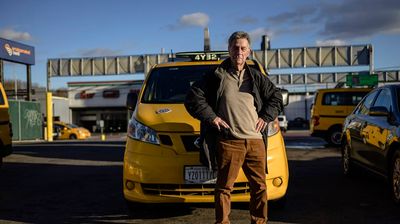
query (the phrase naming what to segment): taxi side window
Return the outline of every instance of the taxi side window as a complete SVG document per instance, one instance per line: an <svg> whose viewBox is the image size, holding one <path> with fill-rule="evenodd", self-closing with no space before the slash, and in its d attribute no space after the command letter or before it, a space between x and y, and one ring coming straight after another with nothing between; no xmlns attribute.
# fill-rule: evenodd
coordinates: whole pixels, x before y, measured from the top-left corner
<svg viewBox="0 0 400 224"><path fill-rule="evenodd" d="M355 113L358 114L367 115L372 104L378 92L379 91L375 91L371 93L370 93L362 102L359 107L356 111Z"/></svg>
<svg viewBox="0 0 400 224"><path fill-rule="evenodd" d="M337 105L338 103L338 95L335 93L326 93L325 95L324 93L323 104L324 105Z"/></svg>
<svg viewBox="0 0 400 224"><path fill-rule="evenodd" d="M387 108L388 111L390 111L391 107L391 94L389 89L382 89L379 94L374 104L374 106L379 106Z"/></svg>
<svg viewBox="0 0 400 224"><path fill-rule="evenodd" d="M346 100L347 98L346 94L342 93L326 93L325 95L324 93L323 104L324 105L330 105L334 106L339 105L345 105L349 104L346 102L349 100Z"/></svg>
<svg viewBox="0 0 400 224"><path fill-rule="evenodd" d="M360 102L363 97L367 92L340 92L336 93L328 93L324 94L323 99L323 105L331 105L335 106L338 105L347 106L352 105L356 105Z"/></svg>

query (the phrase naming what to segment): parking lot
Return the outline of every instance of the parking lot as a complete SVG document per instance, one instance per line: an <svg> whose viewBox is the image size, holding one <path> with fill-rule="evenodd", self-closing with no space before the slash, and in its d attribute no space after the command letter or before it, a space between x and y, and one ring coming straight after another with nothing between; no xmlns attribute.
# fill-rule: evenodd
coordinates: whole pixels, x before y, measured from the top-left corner
<svg viewBox="0 0 400 224"><path fill-rule="evenodd" d="M129 211L122 195L122 161L124 149L123 135L107 136L106 141L97 141L96 136L87 141L56 141L52 143L38 142L15 143L13 155L6 157L0 172L0 223L214 223L214 210L212 204L157 205L152 204L135 206ZM336 148L326 147L322 140L309 137L305 131L288 131L285 135L290 172L290 179L287 204L284 209L269 207L269 223L400 223L400 209L392 204L384 180L367 173L361 173L352 179L346 178L342 175L340 167L340 151ZM246 202L242 204L234 204L232 214L232 223L248 223L249 216Z"/></svg>

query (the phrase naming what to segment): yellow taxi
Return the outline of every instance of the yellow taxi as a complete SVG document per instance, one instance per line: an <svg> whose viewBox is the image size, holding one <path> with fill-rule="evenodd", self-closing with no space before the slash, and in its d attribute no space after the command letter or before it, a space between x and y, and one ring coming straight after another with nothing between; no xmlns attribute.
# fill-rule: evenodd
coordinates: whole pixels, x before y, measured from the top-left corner
<svg viewBox="0 0 400 224"><path fill-rule="evenodd" d="M66 123L58 121L55 121L53 125L53 134L55 138L60 140L65 139L86 139L90 137L91 135L90 131L85 128L77 126L78 125Z"/></svg>
<svg viewBox="0 0 400 224"><path fill-rule="evenodd" d="M310 130L311 136L324 138L329 144L336 146L340 146L341 142L341 133L344 120L353 110L356 106L367 93L371 91L371 88L332 88L330 89L320 89L315 92L314 99L311 109Z"/></svg>
<svg viewBox="0 0 400 224"><path fill-rule="evenodd" d="M187 92L192 84L201 78L206 72L213 71L222 61L218 53L208 52L194 52L196 53L179 54L185 61L176 61L155 65L149 73L139 93L130 93L127 100L128 108L135 108L128 125L128 135L124 157L123 174L123 193L128 202L155 203L199 203L214 202L214 188L216 173L201 165L199 158L199 149L195 145L195 140L200 136L200 122L191 116L184 107L184 100ZM281 205L285 201L289 178L287 155L278 120L268 124L268 134L267 159L268 169L267 180L268 200L274 201ZM248 202L250 198L249 182L241 169L231 195L232 202ZM248 65L256 68L265 73L260 64L252 60L248 60ZM287 105L287 92L283 92L284 104Z"/></svg>
<svg viewBox="0 0 400 224"><path fill-rule="evenodd" d="M4 157L12 153L12 131L9 113L8 111L9 107L8 101L2 83L0 83L0 166L2 165L3 157Z"/></svg>

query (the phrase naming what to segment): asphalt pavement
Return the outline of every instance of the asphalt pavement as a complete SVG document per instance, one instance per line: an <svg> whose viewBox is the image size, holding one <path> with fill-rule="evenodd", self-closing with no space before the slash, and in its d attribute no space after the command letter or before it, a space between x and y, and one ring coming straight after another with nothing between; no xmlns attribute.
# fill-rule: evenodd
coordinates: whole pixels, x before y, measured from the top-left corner
<svg viewBox="0 0 400 224"><path fill-rule="evenodd" d="M310 136L309 130L289 130L283 133L284 140L287 149L321 149L327 147L327 142L320 138ZM125 133L109 133L105 134L103 139L100 133L93 133L91 137L85 140L54 140L54 142L69 141L67 142L76 141L87 141L104 142L125 142L127 137ZM13 144L26 143L32 143L47 142L41 138L36 140L13 141Z"/></svg>
<svg viewBox="0 0 400 224"><path fill-rule="evenodd" d="M325 148L329 145L328 144L324 139L316 137L312 137L310 134L309 130L289 130L285 132L284 131L283 135L286 147L286 148L295 149L316 149Z"/></svg>

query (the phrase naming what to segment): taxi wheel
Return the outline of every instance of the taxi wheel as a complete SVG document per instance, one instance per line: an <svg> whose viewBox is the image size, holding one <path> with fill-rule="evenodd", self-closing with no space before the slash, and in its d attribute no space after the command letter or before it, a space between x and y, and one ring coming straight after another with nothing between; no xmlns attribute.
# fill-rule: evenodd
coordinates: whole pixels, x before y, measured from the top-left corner
<svg viewBox="0 0 400 224"><path fill-rule="evenodd" d="M400 205L400 150L397 150L394 154L391 165L391 177L390 179L391 191L394 202L398 205Z"/></svg>
<svg viewBox="0 0 400 224"><path fill-rule="evenodd" d="M346 142L345 142L343 147L342 150L342 166L343 174L347 176L350 176L353 171L353 167L351 161L351 157L350 155L351 149L350 145Z"/></svg>
<svg viewBox="0 0 400 224"><path fill-rule="evenodd" d="M332 128L329 132L328 137L328 142L332 145L337 147L340 146L341 142L341 129L338 127L334 127L336 128Z"/></svg>
<svg viewBox="0 0 400 224"><path fill-rule="evenodd" d="M69 139L73 140L78 138L77 137L75 134L71 134L69 137Z"/></svg>

